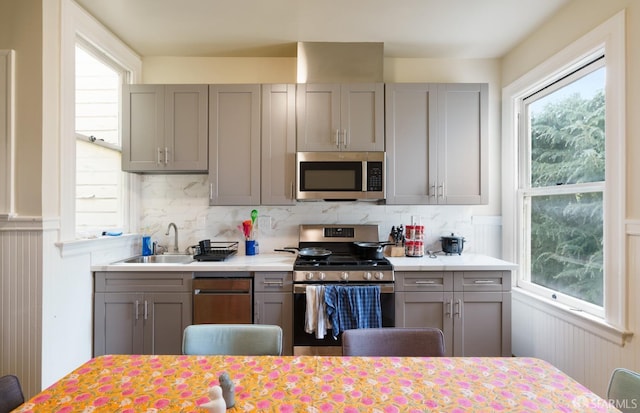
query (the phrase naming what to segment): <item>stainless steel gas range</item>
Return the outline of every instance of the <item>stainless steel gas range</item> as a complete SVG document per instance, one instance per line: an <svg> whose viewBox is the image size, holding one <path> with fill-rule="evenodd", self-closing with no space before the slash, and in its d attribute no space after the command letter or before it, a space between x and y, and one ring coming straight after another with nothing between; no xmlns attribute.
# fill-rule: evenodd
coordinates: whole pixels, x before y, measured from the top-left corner
<svg viewBox="0 0 640 413"><path fill-rule="evenodd" d="M294 355L311 354L318 355L341 354L341 333L336 337L329 331L324 337L316 331L309 333L308 296L309 286L342 286L357 288L361 286L378 287L373 289L379 292L379 303L382 327L393 327L395 323L394 274L392 264L384 257L373 259L363 258L355 242L378 242L378 225L366 225L301 225L299 229L299 254L293 266L294 296Z"/></svg>

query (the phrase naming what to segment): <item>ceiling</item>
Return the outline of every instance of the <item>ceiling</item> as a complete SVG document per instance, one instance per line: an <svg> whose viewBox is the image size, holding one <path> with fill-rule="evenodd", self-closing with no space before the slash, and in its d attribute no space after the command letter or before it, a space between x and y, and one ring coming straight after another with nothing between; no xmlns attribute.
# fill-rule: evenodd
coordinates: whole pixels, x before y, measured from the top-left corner
<svg viewBox="0 0 640 413"><path fill-rule="evenodd" d="M270 57L295 57L297 41L338 42L384 42L384 57L429 58L494 58L502 56L570 0L75 0L80 5L101 22L141 56Z"/></svg>

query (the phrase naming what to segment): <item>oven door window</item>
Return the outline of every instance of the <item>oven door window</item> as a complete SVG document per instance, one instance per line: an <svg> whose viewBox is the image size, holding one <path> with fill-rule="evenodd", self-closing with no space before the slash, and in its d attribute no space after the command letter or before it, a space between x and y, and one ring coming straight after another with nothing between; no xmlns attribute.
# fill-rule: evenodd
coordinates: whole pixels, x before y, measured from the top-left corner
<svg viewBox="0 0 640 413"><path fill-rule="evenodd" d="M362 162L300 162L300 191L362 191Z"/></svg>

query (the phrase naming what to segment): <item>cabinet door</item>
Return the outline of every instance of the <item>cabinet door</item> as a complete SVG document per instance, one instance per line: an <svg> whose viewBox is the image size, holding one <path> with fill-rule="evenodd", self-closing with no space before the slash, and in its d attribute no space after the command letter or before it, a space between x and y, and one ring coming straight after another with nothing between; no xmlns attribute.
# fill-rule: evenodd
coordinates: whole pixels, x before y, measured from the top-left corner
<svg viewBox="0 0 640 413"><path fill-rule="evenodd" d="M144 325L143 312L144 296L140 293L95 293L94 356L109 354L143 354L143 343Z"/></svg>
<svg viewBox="0 0 640 413"><path fill-rule="evenodd" d="M454 333L452 313L452 306L453 294L449 292L395 292L395 298L396 302L395 307L395 317L396 327L434 327L442 330L445 338L445 352L448 357L454 355Z"/></svg>
<svg viewBox="0 0 640 413"><path fill-rule="evenodd" d="M296 149L295 84L276 84L272 85L262 85L261 150L261 205L290 205L295 204L295 155Z"/></svg>
<svg viewBox="0 0 640 413"><path fill-rule="evenodd" d="M283 332L283 355L292 355L293 351L293 295L291 292L287 293L266 293L260 292L254 294L254 324L261 324L277 325L281 327Z"/></svg>
<svg viewBox="0 0 640 413"><path fill-rule="evenodd" d="M122 146L122 171L138 172L164 170L164 116L165 112L164 85L124 85L123 92L122 123L123 127Z"/></svg>
<svg viewBox="0 0 640 413"><path fill-rule="evenodd" d="M340 150L353 151L384 151L385 147L384 136L384 85L380 83L358 83L341 85L341 101Z"/></svg>
<svg viewBox="0 0 640 413"><path fill-rule="evenodd" d="M438 163L437 180L431 180L432 184L437 186L438 203L445 204L488 204L488 198L488 88L488 84L440 84L438 89Z"/></svg>
<svg viewBox="0 0 640 413"><path fill-rule="evenodd" d="M454 297L453 309L454 319L454 356L481 356L485 357L498 356L511 356L511 294L500 292L455 292Z"/></svg>
<svg viewBox="0 0 640 413"><path fill-rule="evenodd" d="M434 142L437 130L435 123L437 107L436 86L432 84L389 84L385 85L385 108L386 112L385 133L387 158L386 203L406 205L417 204L428 204L437 202L435 185L437 168L437 155Z"/></svg>
<svg viewBox="0 0 640 413"><path fill-rule="evenodd" d="M184 329L191 324L191 316L192 310L190 293L145 293L142 314L144 321L144 354L176 354L178 355L182 353L182 338Z"/></svg>
<svg viewBox="0 0 640 413"><path fill-rule="evenodd" d="M296 110L297 128L297 151L336 151L340 149L340 111L341 89L339 84L297 84Z"/></svg>
<svg viewBox="0 0 640 413"><path fill-rule="evenodd" d="M163 150L166 170L179 171L207 172L208 163L208 85L166 85L165 90L165 140Z"/></svg>
<svg viewBox="0 0 640 413"><path fill-rule="evenodd" d="M234 84L236 85L211 85L209 92L209 163L210 205L256 205L260 203L260 84L250 85Z"/></svg>

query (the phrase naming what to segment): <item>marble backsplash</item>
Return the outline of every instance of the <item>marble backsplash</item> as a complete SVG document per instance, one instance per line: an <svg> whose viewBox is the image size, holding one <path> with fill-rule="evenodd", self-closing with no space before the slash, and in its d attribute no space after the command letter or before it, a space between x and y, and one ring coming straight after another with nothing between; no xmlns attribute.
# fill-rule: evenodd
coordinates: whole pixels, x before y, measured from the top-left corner
<svg viewBox="0 0 640 413"><path fill-rule="evenodd" d="M179 250L183 251L203 239L215 241L244 241L243 235L237 226L245 219L250 219L250 211L256 208L259 212L257 223L257 238L262 253L287 246L298 246L298 225L303 224L377 224L379 228L379 240L387 240L391 227L410 224L412 217L418 218L425 227L425 245L428 250L441 251L440 236L454 234L465 237L464 251L482 253L500 258L500 217L472 216L472 206L432 206L382 205L366 202L299 202L291 206L208 206L208 179L206 175L143 175L141 179L141 204L142 216L139 225L139 232L150 236L161 245L173 248L174 244L173 228L167 237L166 233L169 223L175 223L179 233ZM244 254L244 244L240 242L239 253Z"/></svg>

